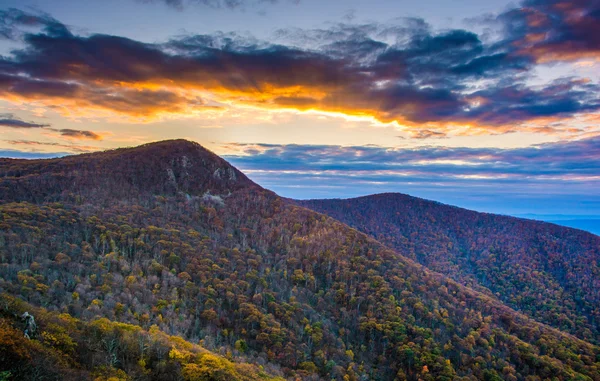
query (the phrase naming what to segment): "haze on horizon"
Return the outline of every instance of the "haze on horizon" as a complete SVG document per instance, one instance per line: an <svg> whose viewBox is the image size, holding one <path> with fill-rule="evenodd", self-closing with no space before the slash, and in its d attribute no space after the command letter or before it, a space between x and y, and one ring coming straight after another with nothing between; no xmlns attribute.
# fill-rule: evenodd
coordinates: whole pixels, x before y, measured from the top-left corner
<svg viewBox="0 0 600 381"><path fill-rule="evenodd" d="M261 185L289 198L353 197L382 192L400 192L481 211L524 216L564 216L591 219L600 217L600 38L600 4L595 0L506 2L497 0L484 3L471 0L458 3L444 0L348 2L305 0L147 0L141 1L4 0L0 13L0 156L26 158L50 157L136 145L163 139L184 138L196 141L229 160Z"/></svg>

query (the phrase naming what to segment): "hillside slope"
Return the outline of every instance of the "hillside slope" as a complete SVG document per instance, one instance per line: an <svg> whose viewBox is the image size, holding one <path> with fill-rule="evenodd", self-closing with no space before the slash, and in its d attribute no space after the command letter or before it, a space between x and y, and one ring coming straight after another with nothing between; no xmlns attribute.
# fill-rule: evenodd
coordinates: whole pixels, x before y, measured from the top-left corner
<svg viewBox="0 0 600 381"><path fill-rule="evenodd" d="M90 380L103 381L126 380L182 380L283 381L281 377L272 377L257 366L245 363L235 363L198 345L165 334L153 326L147 331L138 326L110 321L105 318L99 318L89 322L82 321L64 313L50 313L42 308L38 308L8 296L0 294L0 379L33 380ZM35 316L36 330L31 333L31 340L24 338L23 331L24 322L21 316L25 313Z"/></svg>
<svg viewBox="0 0 600 381"><path fill-rule="evenodd" d="M331 218L288 203L271 192L256 186L220 159L207 160L207 151L188 141L171 141L132 149L67 158L68 168L53 161L13 162L0 169L0 186L3 202L0 206L0 289L35 304L91 322L101 317L149 328L153 325L168 335L178 335L218 352L244 356L250 363L267 365L293 379L382 380L525 379L529 377L592 380L600 380L600 348L536 322L496 301L429 270L363 234ZM110 166L96 166L93 172L77 170L106 157L115 157ZM186 151L187 174L182 177L176 164ZM177 181L171 185L154 184L159 179L172 178L167 170L172 169ZM219 168L237 176L222 177ZM127 173L126 180L114 173Z"/></svg>
<svg viewBox="0 0 600 381"><path fill-rule="evenodd" d="M578 230L542 222L476 212L400 194L390 193L349 199L295 201L300 205L328 215L373 237L379 241L435 271L442 273L465 285L496 296L506 304L538 320L587 340L597 342L600 337L600 237Z"/></svg>

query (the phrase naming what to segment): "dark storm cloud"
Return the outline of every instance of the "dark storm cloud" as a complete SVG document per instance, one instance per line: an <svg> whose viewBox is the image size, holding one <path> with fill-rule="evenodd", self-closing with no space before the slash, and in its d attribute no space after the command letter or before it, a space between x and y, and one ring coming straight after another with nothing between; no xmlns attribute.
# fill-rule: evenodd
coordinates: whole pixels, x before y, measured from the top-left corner
<svg viewBox="0 0 600 381"><path fill-rule="evenodd" d="M448 124L476 125L493 134L517 131L522 123L596 112L600 109L598 86L575 78L567 78L535 87L526 84L542 48L561 41L571 41L590 29L589 19L596 17L595 4L578 0L569 7L527 2L522 7L495 17L504 25L502 42L486 43L475 33L464 30L433 32L423 19L403 19L394 24L334 25L330 29L278 31L277 35L282 43L273 44L234 34L196 35L179 37L162 44L150 44L116 36L94 34L89 36L74 35L63 25L48 16L29 15L11 9L1 16L6 28L18 29L19 25L40 26L39 33L22 33L23 47L0 59L0 96L59 103L69 101L80 107L100 108L134 116L150 116L163 112L183 112L189 109L206 107L206 101L196 96L198 90L216 94L218 99L268 108L284 107L300 110L312 109L370 116L385 122L395 121L415 127L414 137L441 137L449 132L443 128ZM527 36L544 27L547 35L542 42ZM534 132L557 133L557 128L536 128ZM594 46L594 37L587 37L586 52ZM588 12L583 16L572 16L573 9ZM534 41L531 49L523 49L525 41ZM550 21L542 17L540 13L553 15Z"/></svg>

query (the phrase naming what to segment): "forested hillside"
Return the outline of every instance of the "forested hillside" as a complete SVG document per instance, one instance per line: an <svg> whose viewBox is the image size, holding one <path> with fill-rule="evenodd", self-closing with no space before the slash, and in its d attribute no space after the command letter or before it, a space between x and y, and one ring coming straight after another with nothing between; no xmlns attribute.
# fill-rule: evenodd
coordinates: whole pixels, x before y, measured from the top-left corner
<svg viewBox="0 0 600 381"><path fill-rule="evenodd" d="M344 200L319 200L297 201L298 204L326 214L372 236L380 242L431 269L449 276L460 283L495 296L508 305L540 321L574 334L583 339L597 343L600 339L600 237L583 231L542 222L471 211L405 195L389 193Z"/></svg>
<svg viewBox="0 0 600 381"><path fill-rule="evenodd" d="M136 325L114 322L104 318L93 319L89 322L79 320L66 313L49 312L42 308L38 308L6 295L0 295L0 379L35 380L80 380L93 379L97 381L136 380L182 380L278 381L284 379L271 376L257 366L244 363L235 363L224 357L211 352L198 345L185 341L180 337L169 336L153 325L147 331ZM30 333L31 340L24 339L22 317L25 313L34 316L36 330ZM225 354L231 359L232 352Z"/></svg>
<svg viewBox="0 0 600 381"><path fill-rule="evenodd" d="M102 318L134 325L148 331L180 336L211 351L262 366L270 373L293 379L353 380L558 379L600 380L600 348L525 317L496 300L431 271L395 251L329 217L289 203L254 184L236 170L195 143L172 140L131 149L51 160L4 160L0 167L0 290L32 304L94 324ZM103 363L113 372L137 372L125 362ZM184 379L214 379L195 378L183 372Z"/></svg>

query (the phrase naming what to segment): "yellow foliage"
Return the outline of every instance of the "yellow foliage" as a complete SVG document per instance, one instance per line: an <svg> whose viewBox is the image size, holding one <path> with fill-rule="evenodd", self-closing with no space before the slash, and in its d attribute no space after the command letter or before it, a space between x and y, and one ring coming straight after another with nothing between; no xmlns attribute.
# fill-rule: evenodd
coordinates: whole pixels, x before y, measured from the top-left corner
<svg viewBox="0 0 600 381"><path fill-rule="evenodd" d="M170 336L169 338L172 343L176 345L178 346L176 347L182 348L185 350L190 351L192 350L194 346L189 342L179 336Z"/></svg>
<svg viewBox="0 0 600 381"><path fill-rule="evenodd" d="M178 349L174 347L170 350L169 354L169 358L177 360L185 363L189 362L193 354L189 352L184 350L178 350Z"/></svg>
<svg viewBox="0 0 600 381"><path fill-rule="evenodd" d="M95 327L99 329L103 332L107 332L111 330L112 328L112 323L109 319L105 318L100 318L91 322L91 326Z"/></svg>
<svg viewBox="0 0 600 381"><path fill-rule="evenodd" d="M103 303L103 302L97 299L94 299L93 301L92 299L91 306L95 306L102 307Z"/></svg>
<svg viewBox="0 0 600 381"><path fill-rule="evenodd" d="M345 352L347 357L352 361L354 358L354 352L351 350L346 350L346 352Z"/></svg>
<svg viewBox="0 0 600 381"><path fill-rule="evenodd" d="M37 283L36 286L36 290L42 293L46 293L48 290L49 288L50 287L42 283Z"/></svg>
<svg viewBox="0 0 600 381"><path fill-rule="evenodd" d="M199 364L192 363L184 365L182 373L185 380L188 381L234 381L241 380L241 378L230 361L212 354L205 354L200 357Z"/></svg>
<svg viewBox="0 0 600 381"><path fill-rule="evenodd" d="M42 331L41 335L44 341L52 346L57 348L66 353L73 353L77 345L69 335L65 332L63 328L55 324L49 324L46 331ZM54 332L50 332L51 329Z"/></svg>
<svg viewBox="0 0 600 381"><path fill-rule="evenodd" d="M110 367L106 366L102 366L95 369L93 373L94 381L130 381L131 379L123 370L117 369Z"/></svg>

